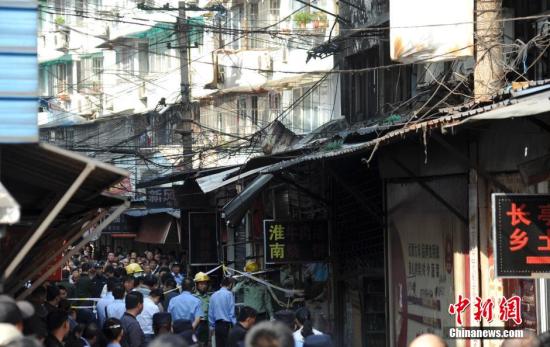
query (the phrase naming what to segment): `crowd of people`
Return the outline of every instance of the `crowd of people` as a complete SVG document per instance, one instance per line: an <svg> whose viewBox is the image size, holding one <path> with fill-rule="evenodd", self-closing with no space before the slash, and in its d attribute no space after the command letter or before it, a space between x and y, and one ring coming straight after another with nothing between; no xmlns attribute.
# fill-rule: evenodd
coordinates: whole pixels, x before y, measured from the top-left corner
<svg viewBox="0 0 550 347"><path fill-rule="evenodd" d="M213 346L217 347L264 346L328 347L333 346L331 337L313 328L310 311L305 306L296 311L288 310L273 312L271 301L267 302L265 288L261 285L239 282L230 277L221 277L219 289L210 293L211 281L209 274L201 272L187 277L175 254L164 254L159 250L142 253L106 250L101 254L96 254L91 247L87 247L63 268L61 281L47 282L33 290L24 301L15 301L12 297L5 295L0 296L0 347L150 347ZM235 306L235 291L247 288L244 305ZM248 263L245 270L251 272L258 269L257 263Z"/></svg>
<svg viewBox="0 0 550 347"><path fill-rule="evenodd" d="M62 281L47 282L33 290L25 301L17 301L7 295L0 295L0 347L191 347L334 347L331 337L314 328L310 311L305 307L274 312L263 285L247 282L237 282L231 277L222 277L217 291L210 292L211 280L207 273L200 272L191 277L186 275L174 254L164 255L158 250L154 252L147 251L140 255L135 252L113 252L109 249L97 258L91 248L87 248L62 269ZM523 339L509 339L504 341L503 347L545 347L550 345L550 334L546 333L540 336L527 333ZM411 342L410 347L447 347L445 341L435 335L425 334ZM235 306L235 292L245 288L244 305ZM260 267L251 261L245 268L245 272L256 272Z"/></svg>

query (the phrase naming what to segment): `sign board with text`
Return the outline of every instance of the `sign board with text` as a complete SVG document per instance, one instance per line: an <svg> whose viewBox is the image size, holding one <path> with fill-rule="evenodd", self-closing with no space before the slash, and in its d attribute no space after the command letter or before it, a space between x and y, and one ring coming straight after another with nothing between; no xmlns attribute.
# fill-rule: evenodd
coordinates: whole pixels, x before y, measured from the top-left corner
<svg viewBox="0 0 550 347"><path fill-rule="evenodd" d="M175 192L173 187L159 187L155 188L146 188L146 203L147 208L177 208L178 206L175 196Z"/></svg>
<svg viewBox="0 0 550 347"><path fill-rule="evenodd" d="M297 221L264 220L264 255L266 264L281 264L325 261L329 255L329 244L328 225L327 221L321 220Z"/></svg>
<svg viewBox="0 0 550 347"><path fill-rule="evenodd" d="M493 234L495 254L496 272L497 277L550 277L550 195L538 194L514 194L494 193L492 197L493 227Z"/></svg>

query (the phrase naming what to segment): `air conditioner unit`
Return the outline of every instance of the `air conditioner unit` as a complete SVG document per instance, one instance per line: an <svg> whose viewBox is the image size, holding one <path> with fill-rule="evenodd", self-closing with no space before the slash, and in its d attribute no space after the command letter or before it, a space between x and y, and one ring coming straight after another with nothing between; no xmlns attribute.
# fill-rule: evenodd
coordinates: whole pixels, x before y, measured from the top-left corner
<svg viewBox="0 0 550 347"><path fill-rule="evenodd" d="M98 36L103 39L108 40L110 39L110 27L106 25L106 26L103 27L99 35Z"/></svg>
<svg viewBox="0 0 550 347"><path fill-rule="evenodd" d="M259 69L262 70L273 70L273 59L270 55L266 54L265 54L259 57Z"/></svg>
<svg viewBox="0 0 550 347"><path fill-rule="evenodd" d="M69 48L69 33L65 31L58 31L54 33L54 47L56 50L63 51L67 51Z"/></svg>
<svg viewBox="0 0 550 347"><path fill-rule="evenodd" d="M139 94L139 98L142 99L142 100L147 98L146 82L142 82L139 87L138 94Z"/></svg>
<svg viewBox="0 0 550 347"><path fill-rule="evenodd" d="M100 107L96 107L91 109L91 118L94 119L98 118L102 113L102 109Z"/></svg>

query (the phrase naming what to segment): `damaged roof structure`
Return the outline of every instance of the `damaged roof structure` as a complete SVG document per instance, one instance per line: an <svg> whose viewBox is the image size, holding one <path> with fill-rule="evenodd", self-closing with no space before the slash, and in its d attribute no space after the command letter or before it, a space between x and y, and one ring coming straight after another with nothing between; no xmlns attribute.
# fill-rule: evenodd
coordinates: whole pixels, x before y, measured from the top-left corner
<svg viewBox="0 0 550 347"><path fill-rule="evenodd" d="M364 163L369 164L381 146L401 141L412 136L420 136L426 147L432 133L449 135L468 125L479 122L539 115L550 111L550 80L527 82L514 89L510 88L504 89L492 98L490 102L466 103L453 107L438 109L436 115L412 117L399 123L385 122L368 126L350 126L344 118L334 120L318 128L306 136L299 136L291 132L281 122L276 122L263 133L259 144L265 155L256 156L239 166L212 169L194 170L188 174L181 174L141 183L141 187L183 180L195 180L203 194L209 194L227 186L245 183L245 187L228 203L222 209L226 219L230 225L237 225L254 199L273 179L277 174L296 166L309 162L339 159L365 152ZM543 126L550 128L546 123L532 118Z"/></svg>

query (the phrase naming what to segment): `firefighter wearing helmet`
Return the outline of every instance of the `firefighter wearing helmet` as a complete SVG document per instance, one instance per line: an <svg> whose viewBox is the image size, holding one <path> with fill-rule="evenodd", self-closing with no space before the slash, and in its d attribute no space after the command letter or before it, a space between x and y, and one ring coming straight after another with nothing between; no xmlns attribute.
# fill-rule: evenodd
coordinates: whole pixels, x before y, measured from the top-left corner
<svg viewBox="0 0 550 347"><path fill-rule="evenodd" d="M257 282L246 277L244 277L233 289L234 293L238 293L242 291L244 305L254 308L257 312L257 316L256 321L268 320L273 317L272 299L267 287ZM248 260L244 268L244 271L250 274L260 271L260 266L255 260Z"/></svg>
<svg viewBox="0 0 550 347"><path fill-rule="evenodd" d="M134 277L138 277L143 275L144 272L140 265L137 263L131 263L125 267L126 273L129 275L133 275Z"/></svg>
<svg viewBox="0 0 550 347"><path fill-rule="evenodd" d="M209 286L209 282L210 278L206 273L202 272L198 272L194 277L195 287L195 291L194 296L201 300L201 307L204 315L201 319L199 324L196 330L196 334L199 344L199 346L204 347L208 346L210 335L210 331L208 321L208 311L210 296L208 293Z"/></svg>

